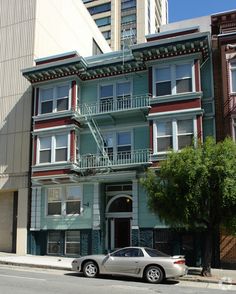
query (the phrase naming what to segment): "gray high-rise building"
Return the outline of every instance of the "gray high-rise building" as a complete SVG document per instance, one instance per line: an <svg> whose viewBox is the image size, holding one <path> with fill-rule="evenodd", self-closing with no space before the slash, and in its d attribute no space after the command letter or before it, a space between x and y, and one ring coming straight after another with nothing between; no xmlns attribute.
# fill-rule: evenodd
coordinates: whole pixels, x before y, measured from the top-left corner
<svg viewBox="0 0 236 294"><path fill-rule="evenodd" d="M145 41L145 35L157 32L160 25L166 24L168 21L168 0L83 0L84 3L104 36L113 50L118 50L122 48L125 39L129 39L133 43L141 43Z"/></svg>

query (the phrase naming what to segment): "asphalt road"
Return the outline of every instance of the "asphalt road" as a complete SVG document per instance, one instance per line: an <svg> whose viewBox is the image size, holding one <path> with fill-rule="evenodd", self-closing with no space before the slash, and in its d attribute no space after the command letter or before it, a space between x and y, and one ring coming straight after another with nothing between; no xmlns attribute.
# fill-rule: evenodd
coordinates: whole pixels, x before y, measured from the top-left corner
<svg viewBox="0 0 236 294"><path fill-rule="evenodd" d="M221 289L222 286L217 284L212 284L180 281L168 281L163 284L158 285L154 285L142 282L141 280L113 277L101 277L94 279L90 279L86 278L81 275L70 272L59 271L17 267L4 266L0 266L0 294L51 294L55 293L60 294L95 294L129 294L133 293L138 294L174 294L184 294L189 293L193 294L214 293L225 293L225 290L229 290L229 293L235 293L236 289L235 286L225 289Z"/></svg>

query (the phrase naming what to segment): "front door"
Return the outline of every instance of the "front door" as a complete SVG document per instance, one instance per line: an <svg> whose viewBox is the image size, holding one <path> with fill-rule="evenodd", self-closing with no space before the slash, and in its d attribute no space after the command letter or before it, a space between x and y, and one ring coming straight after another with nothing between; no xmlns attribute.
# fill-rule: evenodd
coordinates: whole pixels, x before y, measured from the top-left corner
<svg viewBox="0 0 236 294"><path fill-rule="evenodd" d="M130 246L130 219L128 218L117 218L113 221L115 221L114 228L114 236L115 238L114 243L115 248L120 248Z"/></svg>

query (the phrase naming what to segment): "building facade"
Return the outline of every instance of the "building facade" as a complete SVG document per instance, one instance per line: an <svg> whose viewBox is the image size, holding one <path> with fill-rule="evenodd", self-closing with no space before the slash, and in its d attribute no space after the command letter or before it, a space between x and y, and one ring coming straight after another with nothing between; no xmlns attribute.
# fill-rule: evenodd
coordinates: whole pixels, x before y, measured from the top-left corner
<svg viewBox="0 0 236 294"><path fill-rule="evenodd" d="M154 168L165 156L169 148L180 150L198 139L203 140L205 135L214 135L214 123L209 124L205 119L209 113L209 98L213 95L209 37L209 33L201 32L199 27L189 29L184 29L149 36L146 43L135 45L125 55L120 51L94 57L84 58L77 55L64 54L58 59L52 57L36 63L35 67L23 70L23 74L34 87L34 103L32 149L32 175L31 220L29 242L29 252L33 254L73 255L105 252L128 245L142 245L159 248L171 254L184 253L188 258L189 264L200 264L201 246L198 236L186 232L174 233L147 208L147 195L139 182L148 168Z"/></svg>
<svg viewBox="0 0 236 294"><path fill-rule="evenodd" d="M160 26L168 22L168 0L102 0L83 0L84 3L97 25L113 50L119 50L128 45L138 43L142 43L146 40L145 35L157 32Z"/></svg>
<svg viewBox="0 0 236 294"><path fill-rule="evenodd" d="M110 51L109 47L81 1L50 0L39 0L10 1L0 0L0 38L1 42L0 55L0 217L0 235L5 237L0 237L0 251L15 252L22 254L26 253L27 247L28 215L28 200L30 188L30 164L32 103L32 92L29 83L22 76L20 69L34 65L34 59L54 54L78 49L81 55L93 55L92 48L106 52Z"/></svg>
<svg viewBox="0 0 236 294"><path fill-rule="evenodd" d="M212 38L212 51L215 85L214 83L215 98L216 120L216 137L218 141L222 140L226 137L229 136L236 140L236 10L232 11L216 14L211 16ZM235 236L231 236L225 231L220 231L220 256L221 264L224 266L235 268L236 260L236 240Z"/></svg>

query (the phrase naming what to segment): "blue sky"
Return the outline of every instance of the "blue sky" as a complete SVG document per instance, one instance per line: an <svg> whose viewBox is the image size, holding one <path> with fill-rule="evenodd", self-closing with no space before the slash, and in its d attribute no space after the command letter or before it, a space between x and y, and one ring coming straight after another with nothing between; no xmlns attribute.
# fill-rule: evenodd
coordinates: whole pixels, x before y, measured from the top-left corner
<svg viewBox="0 0 236 294"><path fill-rule="evenodd" d="M178 21L185 19L193 18L212 14L224 11L236 9L236 0L169 0L169 22L173 22Z"/></svg>

